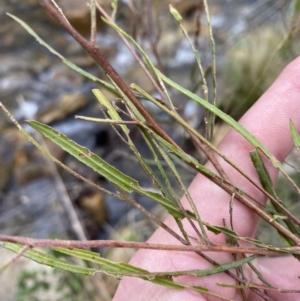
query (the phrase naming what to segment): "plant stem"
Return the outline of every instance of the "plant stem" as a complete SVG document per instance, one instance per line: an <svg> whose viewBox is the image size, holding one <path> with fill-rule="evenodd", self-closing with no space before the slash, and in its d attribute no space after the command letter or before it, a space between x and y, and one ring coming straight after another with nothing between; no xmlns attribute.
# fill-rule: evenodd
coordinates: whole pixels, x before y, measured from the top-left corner
<svg viewBox="0 0 300 301"><path fill-rule="evenodd" d="M36 239L28 237L20 237L4 235L0 235L0 241L7 242L16 243L29 246L33 248L39 247L46 248L62 247L69 248L95 248L99 247L114 248L124 248L147 249L155 250L159 251L164 250L168 251L201 252L222 252L240 254L252 254L269 256L273 255L292 254L300 254L300 247L282 248L276 248L274 247L269 249L251 248L232 246L211 244L210 246L202 245L188 245L188 246L164 244L153 244L142 242L130 242L110 240L90 240L86 241L68 240L44 239Z"/></svg>

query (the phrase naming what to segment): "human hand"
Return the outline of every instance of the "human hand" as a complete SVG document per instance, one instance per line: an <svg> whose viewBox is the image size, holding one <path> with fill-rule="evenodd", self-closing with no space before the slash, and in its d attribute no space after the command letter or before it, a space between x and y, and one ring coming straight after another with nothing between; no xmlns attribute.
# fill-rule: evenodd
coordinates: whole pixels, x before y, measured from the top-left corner
<svg viewBox="0 0 300 301"><path fill-rule="evenodd" d="M278 160L283 161L290 152L293 146L289 126L290 118L300 131L300 57L286 67L279 77L269 89L241 119L240 123L270 150ZM229 225L229 208L230 196L208 179L199 174L195 178L191 184L189 190L197 206L202 219L210 224L223 226L223 218ZM135 300L158 300L162 301L167 300L173 301L180 300L220 300L220 299L188 290L173 290L140 279L124 276L114 297L114 301ZM130 263L153 272L198 269L206 269L213 266L196 253L147 250L140 250L135 255ZM296 289L300 287L300 262L292 257L255 260L254 265L273 286L286 289ZM227 135L221 142L219 148L227 157L233 161L247 174L253 179L257 179L257 174L250 159L249 153L254 147L238 133L232 130ZM235 284L235 280L223 273L206 277L198 278L191 276L181 276L174 280L185 284L202 286L226 298L236 300L243 300L239 289L219 287L217 283ZM259 219L253 212L236 200L233 206L233 221L234 229L240 236L249 237L254 237ZM220 158L219 162L232 183L262 202L266 200L264 195L229 165ZM149 238L148 243L179 244L172 236L160 228ZM273 300L300 300L300 294L283 293L269 290L263 292ZM206 253L212 258L220 263L230 262L232 255L223 253ZM267 159L265 164L274 183L279 173ZM225 236L208 233L210 240L215 243L225 243ZM262 283L250 269L246 275L249 281L256 283ZM263 300L261 297L249 290L247 299L253 301ZM170 228L176 230L177 226L173 218L169 216L165 222ZM188 234L194 236L190 224L185 224ZM188 207L187 200L183 197L182 202L183 206ZM208 163L207 167L213 170L212 164Z"/></svg>

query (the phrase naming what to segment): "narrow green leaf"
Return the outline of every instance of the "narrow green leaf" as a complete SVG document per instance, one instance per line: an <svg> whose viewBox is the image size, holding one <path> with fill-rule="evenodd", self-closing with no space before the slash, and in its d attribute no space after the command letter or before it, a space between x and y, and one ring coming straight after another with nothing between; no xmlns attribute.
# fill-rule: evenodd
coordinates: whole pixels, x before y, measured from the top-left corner
<svg viewBox="0 0 300 301"><path fill-rule="evenodd" d="M47 255L34 249L29 249L21 256L23 256L32 260L40 264L45 265L75 273L82 274L90 276L94 274L96 269L90 268L81 267L73 263L59 259L49 255ZM13 243L5 242L0 242L0 246L4 248L14 252L17 253L23 248L23 245Z"/></svg>
<svg viewBox="0 0 300 301"><path fill-rule="evenodd" d="M256 170L259 177L260 181L262 185L265 190L279 201L281 202L276 193L273 186L273 183L269 174L259 153L257 149L254 149L256 150L250 151L250 156L253 164Z"/></svg>
<svg viewBox="0 0 300 301"><path fill-rule="evenodd" d="M194 202L187 188L183 182L180 175L177 170L171 159L167 153L169 149L165 150L165 145L162 146L164 147L158 147L160 146L156 143L157 146L161 154L165 161L168 165L170 169L173 173L178 183L182 190L190 205L195 216L202 233L202 235L205 241L209 241L206 231L203 225L202 220L198 211L197 207ZM201 235L199 231L192 223L192 221L190 221L191 225L194 229L194 230L198 237L202 236ZM184 228L179 226L179 228L181 228L183 235L186 236L185 233Z"/></svg>
<svg viewBox="0 0 300 301"><path fill-rule="evenodd" d="M293 141L296 147L299 154L300 156L300 136L295 125L292 121L291 119L290 121L290 129Z"/></svg>
<svg viewBox="0 0 300 301"><path fill-rule="evenodd" d="M254 166L258 174L261 183L264 189L274 197L278 202L282 203L282 202L278 197L273 187L273 184L270 176L258 151L256 148L255 150L251 151L250 154L251 159ZM300 232L296 225L292 224L294 223L288 219L283 219L284 222L292 233L299 235L300 235ZM280 233L279 234L284 242L287 246L294 246L294 244L289 238L284 236ZM272 205L278 214L285 216L284 212L282 210L276 203L272 203Z"/></svg>
<svg viewBox="0 0 300 301"><path fill-rule="evenodd" d="M161 137L157 135L157 139L165 145L169 151L178 157L184 162L189 165L191 164L196 167L196 169L207 175L207 176L212 178L213 177L215 176L215 173L210 170L203 165L202 165L193 157L187 154L176 148L169 143Z"/></svg>
<svg viewBox="0 0 300 301"><path fill-rule="evenodd" d="M295 3L295 12L297 15L300 11L300 0L296 0Z"/></svg>
<svg viewBox="0 0 300 301"><path fill-rule="evenodd" d="M70 249L59 247L53 248L53 249L61 253L76 257L76 258L80 258L80 259L92 262L101 266L101 271L105 272L109 272L111 274L124 276L122 275L127 275L130 273L138 273L145 272L145 270L136 267L125 263L117 263L101 257L99 253L88 250L74 248Z"/></svg>
<svg viewBox="0 0 300 301"><path fill-rule="evenodd" d="M228 270L237 268L243 265L252 261L258 257L258 255L251 255L253 256L246 257L240 260L230 262L230 263L223 264L210 269L200 270L196 270L182 271L174 272L174 274L169 274L173 276L192 275L193 275L197 277L202 277L217 274Z"/></svg>
<svg viewBox="0 0 300 301"><path fill-rule="evenodd" d="M65 135L48 126L36 121L28 121L28 124L48 138L67 152L109 180L113 184L125 191L129 193L134 191L138 193L149 197L162 205L172 215L177 218L184 218L184 216L178 209L175 204L160 194L140 187L138 181L128 176L106 162L88 149L78 144L71 140Z"/></svg>
<svg viewBox="0 0 300 301"><path fill-rule="evenodd" d="M45 47L52 53L56 56L60 58L63 62L65 64L72 69L83 76L92 80L99 83L102 86L114 94L117 94L113 85L100 79L88 72L87 72L76 65L64 57L54 49L48 44L26 23L22 20L15 16L9 13L6 14L17 22L32 36L42 45Z"/></svg>
<svg viewBox="0 0 300 301"><path fill-rule="evenodd" d="M170 279L165 276L155 277L151 275L148 271L134 266L129 264L123 263L118 263L110 261L101 257L99 253L96 253L91 251L78 249L54 248L56 251L85 260L92 262L96 264L100 264L101 268L96 271L101 272L120 278L126 275L134 275L139 277L139 274L144 275L141 278L152 282L158 284L174 289L183 289L184 286L177 284L171 279Z"/></svg>
<svg viewBox="0 0 300 301"><path fill-rule="evenodd" d="M169 5L169 8L171 13L175 19L178 23L181 23L182 19L182 17L178 11L179 10L175 9L172 5Z"/></svg>
<svg viewBox="0 0 300 301"><path fill-rule="evenodd" d="M204 277L224 272L233 269L235 269L249 263L258 257L260 256L258 255L251 255L253 256L246 257L242 259L234 261L217 266L210 269L198 270L186 270L171 272L172 271L157 272L159 273L154 272L150 272L146 274L141 273L141 275L145 276L149 275L149 277L156 277L160 276L160 277L164 276L171 277L178 277L182 276L189 275L197 277Z"/></svg>
<svg viewBox="0 0 300 301"><path fill-rule="evenodd" d="M120 279L126 275L139 277L140 278L169 288L178 290L189 289L220 297L225 300L229 300L214 293L203 287L186 285L173 281L172 277L165 276L169 273L168 272L157 275L146 270L124 263L117 263L101 258L99 253L81 249L53 248L52 249L64 254L65 254L101 265L101 269L99 270L92 268L87 268L81 267L73 263L56 258L45 254L34 249L28 249L22 256L30 259L38 263L74 273L82 274L87 276L91 276L98 272L102 272L116 277ZM0 242L0 246L13 252L18 253L24 246L20 244L5 242Z"/></svg>
<svg viewBox="0 0 300 301"><path fill-rule="evenodd" d="M203 68L198 50L195 46L190 37L187 31L181 21L182 19L179 13L170 5L170 11L178 23L183 33L190 45L191 49L192 50L200 73L204 99L208 102L209 100L209 90L207 84L204 68ZM208 141L211 141L213 136L214 120L214 116L210 111L206 109L205 112L205 136ZM214 103L215 105L216 98L215 81L214 83ZM213 54L212 58L215 59L215 57ZM215 76L214 79L215 80Z"/></svg>
<svg viewBox="0 0 300 301"><path fill-rule="evenodd" d="M217 235L222 233L228 236L237 240L245 241L252 244L260 247L265 248L270 247L263 244L263 243L258 240L252 238L244 237L239 236L237 233L232 230L221 226L217 226L206 223L205 224L206 228L215 234Z"/></svg>
<svg viewBox="0 0 300 301"><path fill-rule="evenodd" d="M145 160L139 153L137 149L131 139L129 135L129 130L126 125L122 125L121 127L126 135L128 143L130 148L134 153L137 159L147 174L152 178L153 182L157 188L161 190L165 195L174 200L174 196L168 192L166 188L162 185L149 165ZM94 89L93 92L101 104L105 106L108 110L108 114L113 120L117 120L121 121L122 120L115 108L112 105L98 89ZM155 161L165 180L168 180L163 170L151 144L150 137L148 140L148 135L146 131L142 128L140 128L142 134L148 146L154 157ZM131 102L130 108L134 110L134 116L141 122L143 121L143 117L139 113L133 106Z"/></svg>
<svg viewBox="0 0 300 301"><path fill-rule="evenodd" d="M108 111L107 111L112 120L122 121L122 120L118 113L112 105L103 94L99 89L93 89L92 91L100 103L102 105L106 107ZM130 132L127 126L125 125L121 125L122 130L123 130L126 135L129 135Z"/></svg>
<svg viewBox="0 0 300 301"><path fill-rule="evenodd" d="M227 300L203 287L197 286L190 286L179 283L173 281L172 277L165 276L169 273L168 272L157 275L146 270L124 263L116 263L100 257L100 254L91 251L79 249L57 248L52 248L52 249L64 254L65 254L101 265L101 269L99 270L92 268L81 267L73 263L59 259L49 255L47 255L34 249L28 249L22 256L32 260L38 263L74 273L82 274L87 276L91 276L98 272L102 272L117 277L119 279L126 275L132 276L133 275L140 278L169 288L178 290L189 289L220 297L225 300ZM18 253L24 246L20 244L5 242L0 242L0 246L13 252Z"/></svg>
<svg viewBox="0 0 300 301"><path fill-rule="evenodd" d="M154 160L153 160L159 171L165 183L161 183L161 182L155 174L145 159L144 160L148 167L150 171L147 173L152 172L151 176L155 185L163 194L165 196L169 199L176 203L181 199L177 196L169 180L165 170L162 165L162 163L159 159L152 141L153 138L150 133L146 129L142 128L140 130L147 145L152 154ZM167 165L165 161L164 163Z"/></svg>
<svg viewBox="0 0 300 301"><path fill-rule="evenodd" d="M238 238L239 238L239 235L237 233L230 229L224 227L211 225L210 224L206 224L206 227L212 232L217 235L222 233L227 235L231 237Z"/></svg>
<svg viewBox="0 0 300 301"><path fill-rule="evenodd" d="M138 185L138 182L130 177L121 172L93 153L88 149L78 144L71 140L65 135L48 126L36 121L28 121L28 124L58 145L63 149L91 168L95 171L99 173L106 178L119 187L128 192L131 192L137 189Z"/></svg>
<svg viewBox="0 0 300 301"><path fill-rule="evenodd" d="M215 106L207 102L195 94L179 85L163 74L158 70L157 71L161 78L168 84L174 88L197 102L203 106L208 109L227 123L240 133L243 136L253 145L261 149L268 157L272 158L273 163L277 168L280 163L259 141L240 124L233 119L233 118L222 111Z"/></svg>
<svg viewBox="0 0 300 301"><path fill-rule="evenodd" d="M115 19L116 13L117 15L118 5L118 0L113 0L111 4L111 6L113 10L112 15L112 19Z"/></svg>
<svg viewBox="0 0 300 301"><path fill-rule="evenodd" d="M126 263L118 263L102 258L99 253L87 250L72 248L74 249L60 248L52 248L55 250L62 253L67 254L71 256L92 262L101 266L101 271L112 275L127 276L133 275L136 276L149 277L149 279L153 278L153 280L157 277L168 277L167 280L170 280L170 277L177 277L185 275L193 275L199 277L207 276L223 272L232 269L239 267L254 260L259 255L254 255L244 258L240 260L234 261L214 267L209 269L199 270L189 270L170 272L171 271L159 272L149 272L145 270Z"/></svg>

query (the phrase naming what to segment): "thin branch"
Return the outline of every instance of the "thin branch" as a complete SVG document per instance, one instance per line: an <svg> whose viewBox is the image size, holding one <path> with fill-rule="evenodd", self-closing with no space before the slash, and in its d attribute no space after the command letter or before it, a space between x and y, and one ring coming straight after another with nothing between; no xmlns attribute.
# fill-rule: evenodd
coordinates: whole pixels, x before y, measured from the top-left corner
<svg viewBox="0 0 300 301"><path fill-rule="evenodd" d="M231 230L234 230L233 223L233 202L235 197L235 193L233 193L230 200L229 210L230 218L230 226Z"/></svg>
<svg viewBox="0 0 300 301"><path fill-rule="evenodd" d="M164 69L159 53L157 47L157 45L159 41L159 35L158 33L157 37L153 39L154 28L153 27L153 9L152 11L153 4L153 0L147 0L146 3L145 7L146 25L146 36L149 42L151 49L152 52L156 60L158 68L161 71L165 70ZM155 14L156 18L156 22L157 24L159 20L159 12L160 14L159 8L156 8ZM156 29L160 27L156 24Z"/></svg>
<svg viewBox="0 0 300 301"><path fill-rule="evenodd" d="M77 213L75 209L67 191L64 183L57 169L57 165L55 165L53 161L51 161L49 157L46 157L49 167L54 179L55 185L55 186L60 197L60 200L65 210L65 212L68 218L71 225L71 227L76 236L79 240L86 240L87 238L86 232L81 223ZM41 146L45 148L45 150L49 152L48 148L43 137L39 132L38 134L39 139L40 137L41 143L40 141Z"/></svg>
<svg viewBox="0 0 300 301"><path fill-rule="evenodd" d="M164 93L151 74L148 70L145 65L141 59L137 54L133 48L127 40L118 32L117 32L120 37L123 41L126 46L132 54L147 76L159 94L160 96L160 100L163 104L169 108L170 108L169 104L164 95ZM97 8L106 19L113 23L114 23L114 21L105 11L99 4L97 1L96 4Z"/></svg>
<svg viewBox="0 0 300 301"><path fill-rule="evenodd" d="M20 237L4 235L0 235L0 241L6 242L17 243L28 246L32 248L40 247L45 248L63 247L68 248L96 248L100 247L111 248L124 248L149 249L159 251L163 250L167 251L196 252L220 252L240 254L253 254L267 256L287 254L295 254L300 255L300 247L280 248L270 247L270 249L251 248L232 246L211 244L210 246L202 245L193 246L189 245L188 246L164 244L152 244L144 242L130 242L110 240L90 240L86 241L66 240L42 239L37 239L26 237Z"/></svg>
<svg viewBox="0 0 300 301"><path fill-rule="evenodd" d="M207 159L211 162L218 172L222 178L229 182L229 179L226 174L219 162L216 159L210 147L202 141L195 136L192 132L187 130L194 143L202 150L207 157Z"/></svg>
<svg viewBox="0 0 300 301"><path fill-rule="evenodd" d="M120 195L124 201L126 201L139 210L146 216L160 227L166 231L179 241L184 245L187 245L187 241L181 237L174 231L161 221L154 215L144 207L132 198L126 193L121 192Z"/></svg>
<svg viewBox="0 0 300 301"><path fill-rule="evenodd" d="M208 1L204 0L203 3L208 25L209 31L212 59L212 66L213 86L213 103L216 107L217 95L217 89L216 68L216 60L215 43L213 35L213 31L210 16L208 5ZM211 113L210 111L209 130L209 141L212 141L213 134L214 128L215 114Z"/></svg>
<svg viewBox="0 0 300 301"><path fill-rule="evenodd" d="M30 247L31 246L25 245L15 254L15 255L6 262L0 267L0 273L1 273L8 267L23 255Z"/></svg>
<svg viewBox="0 0 300 301"><path fill-rule="evenodd" d="M90 42L92 46L95 46L96 44L97 25L96 11L95 0L91 0L90 2L90 6L91 22L91 38Z"/></svg>
<svg viewBox="0 0 300 301"><path fill-rule="evenodd" d="M96 118L83 116L75 115L75 119L80 119L82 120L95 122L100 123L116 124L119 125L138 125L142 123L138 121L132 121L116 120L108 119L110 118L102 119Z"/></svg>
<svg viewBox="0 0 300 301"><path fill-rule="evenodd" d="M242 288L246 289L250 288L254 288L266 290L273 291L281 293L295 293L299 294L300 292L300 290L298 289L285 289L270 287L258 284L252 283L248 283L245 285L233 285L222 283L217 283L217 285L224 287L238 288L238 289Z"/></svg>

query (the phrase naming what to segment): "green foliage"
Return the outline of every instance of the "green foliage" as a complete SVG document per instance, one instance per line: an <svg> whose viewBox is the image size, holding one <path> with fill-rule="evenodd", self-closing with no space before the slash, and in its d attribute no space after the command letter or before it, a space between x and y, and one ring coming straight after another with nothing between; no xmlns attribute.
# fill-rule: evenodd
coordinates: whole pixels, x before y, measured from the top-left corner
<svg viewBox="0 0 300 301"><path fill-rule="evenodd" d="M37 297L34 295L38 292L49 291L51 284L45 280L46 272L44 271L40 272L32 271L22 270L18 278L18 288L17 295L16 297L18 301L28 301L30 300L37 301L41 300Z"/></svg>

